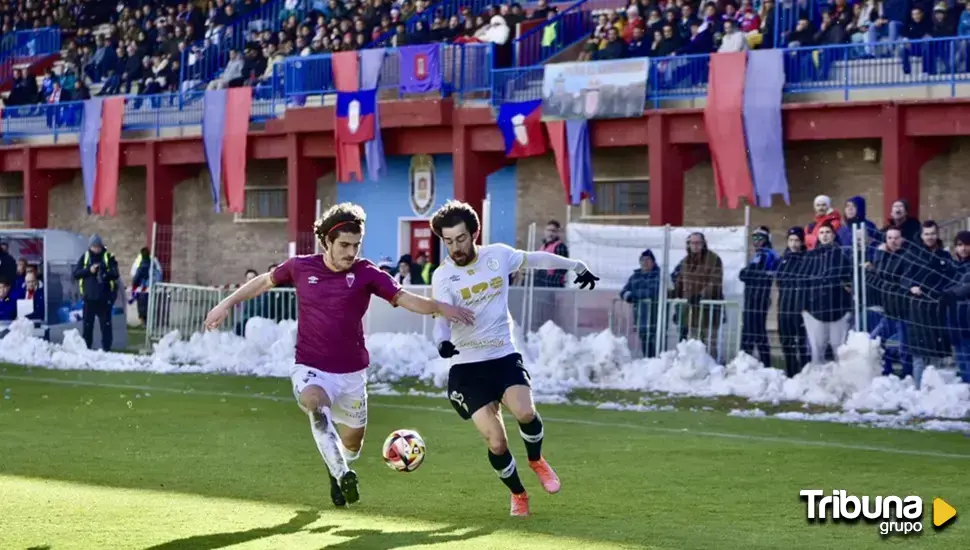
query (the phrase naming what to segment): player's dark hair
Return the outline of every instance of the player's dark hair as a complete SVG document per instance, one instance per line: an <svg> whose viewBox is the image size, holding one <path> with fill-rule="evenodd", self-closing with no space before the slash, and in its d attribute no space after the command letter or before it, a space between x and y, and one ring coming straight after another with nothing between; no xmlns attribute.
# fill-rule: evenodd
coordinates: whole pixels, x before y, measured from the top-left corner
<svg viewBox="0 0 970 550"><path fill-rule="evenodd" d="M561 229L561 225L558 221L553 219L548 222L547 221L547 226L553 226L557 229Z"/></svg>
<svg viewBox="0 0 970 550"><path fill-rule="evenodd" d="M314 224L314 232L317 238L324 244L332 244L341 233L362 234L366 220L366 215L361 206L348 202L330 206Z"/></svg>
<svg viewBox="0 0 970 550"><path fill-rule="evenodd" d="M436 211L431 220L432 231L439 237L443 236L441 231L445 228L452 228L464 223L468 232L473 235L480 230L480 223L479 218L475 210L467 203L455 200L449 200L441 207Z"/></svg>

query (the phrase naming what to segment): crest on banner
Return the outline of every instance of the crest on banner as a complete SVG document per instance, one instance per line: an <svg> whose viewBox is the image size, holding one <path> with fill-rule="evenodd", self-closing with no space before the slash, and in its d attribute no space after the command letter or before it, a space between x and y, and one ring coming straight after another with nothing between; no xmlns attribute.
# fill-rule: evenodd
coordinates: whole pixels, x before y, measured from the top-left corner
<svg viewBox="0 0 970 550"><path fill-rule="evenodd" d="M416 216L423 217L427 216L434 204L436 184L435 170L433 158L429 155L414 155L411 160L409 172L410 188L410 203L412 210Z"/></svg>

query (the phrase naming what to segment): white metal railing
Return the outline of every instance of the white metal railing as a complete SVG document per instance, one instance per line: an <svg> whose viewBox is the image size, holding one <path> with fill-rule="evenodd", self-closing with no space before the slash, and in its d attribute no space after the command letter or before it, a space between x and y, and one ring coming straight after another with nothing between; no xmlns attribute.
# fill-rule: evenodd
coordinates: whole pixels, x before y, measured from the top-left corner
<svg viewBox="0 0 970 550"><path fill-rule="evenodd" d="M616 335L627 337L632 350L641 350L641 333L630 307L618 307L615 289L584 291L566 288L537 288L528 285L511 287L509 303L527 305L512 310L513 320L528 333L534 332L550 320L567 333L580 337L609 329ZM715 357L728 360L735 356L740 346L741 304L736 300L704 301L698 307L688 308L685 299L670 299L660 327L654 327L663 337L657 351L671 349L687 334L704 342ZM153 343L176 329L184 339L202 330L206 313L230 293L230 289L166 283L157 283L151 287L146 336ZM295 290L291 288L279 288L235 308L221 329L244 336L246 322L252 317L263 317L274 321L295 320L298 307ZM431 338L433 320L392 306L380 299L374 298L364 320L365 334L386 333L415 333ZM407 290L430 297L430 286L408 286Z"/></svg>

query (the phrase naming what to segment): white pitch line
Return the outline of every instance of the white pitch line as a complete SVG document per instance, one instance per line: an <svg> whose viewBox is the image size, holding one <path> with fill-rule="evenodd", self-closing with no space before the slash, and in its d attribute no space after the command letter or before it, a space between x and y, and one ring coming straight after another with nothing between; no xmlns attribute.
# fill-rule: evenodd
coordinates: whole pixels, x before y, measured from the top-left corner
<svg viewBox="0 0 970 550"><path fill-rule="evenodd" d="M660 433L775 443L870 452L938 458L970 459L970 454L951 453L947 452L883 447L842 443L822 440L818 441L791 438L720 432L702 431L651 426L619 422L610 422L550 417L543 414L543 419L555 422L588 426L621 428L655 432ZM165 387L125 384L103 383L79 380L10 375L0 375L0 380L6 380L59 385L131 390L212 397L226 397L284 402L293 401L293 397L189 389L185 390ZM450 408L384 403L369 403L374 407L427 412L452 413Z"/></svg>

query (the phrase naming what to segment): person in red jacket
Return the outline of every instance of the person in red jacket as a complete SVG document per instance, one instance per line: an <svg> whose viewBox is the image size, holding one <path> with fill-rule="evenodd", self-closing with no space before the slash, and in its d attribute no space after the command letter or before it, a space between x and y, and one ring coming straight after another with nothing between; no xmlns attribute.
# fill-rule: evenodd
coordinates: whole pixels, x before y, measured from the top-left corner
<svg viewBox="0 0 970 550"><path fill-rule="evenodd" d="M832 203L831 198L825 195L819 195L814 199L815 220L807 225L805 229L807 250L811 250L815 248L818 237L818 230L826 223L830 225L836 234L842 226L841 215L836 209L832 208Z"/></svg>

